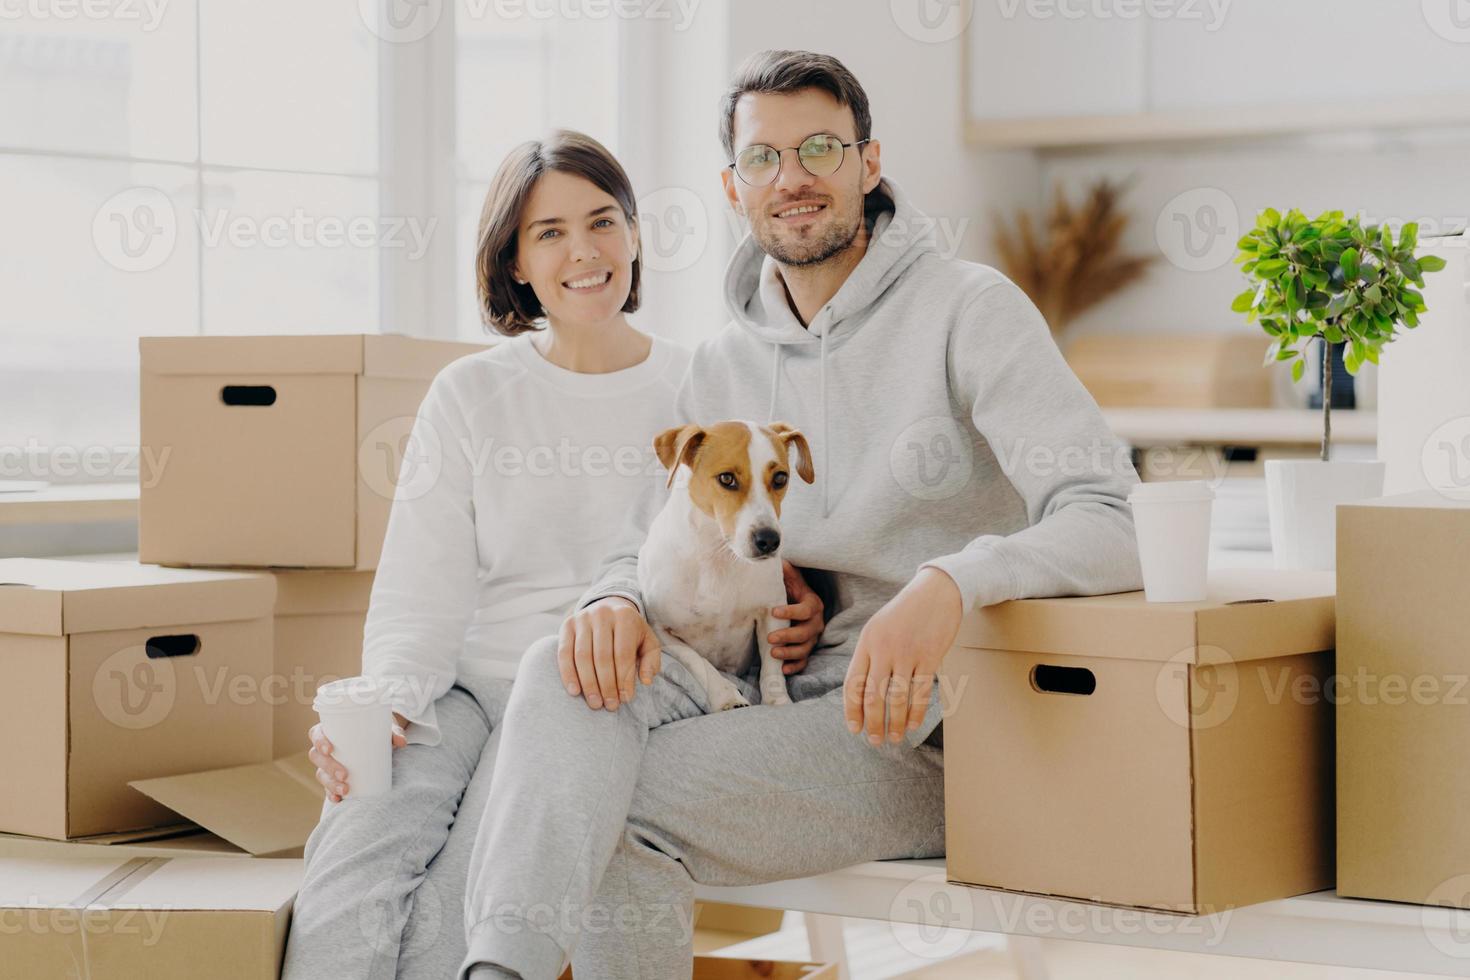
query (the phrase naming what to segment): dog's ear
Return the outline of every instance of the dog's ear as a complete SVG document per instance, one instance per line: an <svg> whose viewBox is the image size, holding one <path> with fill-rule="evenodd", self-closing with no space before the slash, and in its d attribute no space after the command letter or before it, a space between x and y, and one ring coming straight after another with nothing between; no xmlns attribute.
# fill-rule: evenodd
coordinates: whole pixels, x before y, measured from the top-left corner
<svg viewBox="0 0 1470 980"><path fill-rule="evenodd" d="M655 451L660 461L669 472L666 487L671 487L679 465L692 460L692 456L707 435L699 425L689 424L671 428L659 433L654 440Z"/></svg>
<svg viewBox="0 0 1470 980"><path fill-rule="evenodd" d="M814 470L809 446L806 438L801 431L784 422L775 422L770 424L770 429L778 435L789 452L790 446L795 445L798 454L797 469L798 475L809 484L814 482Z"/></svg>

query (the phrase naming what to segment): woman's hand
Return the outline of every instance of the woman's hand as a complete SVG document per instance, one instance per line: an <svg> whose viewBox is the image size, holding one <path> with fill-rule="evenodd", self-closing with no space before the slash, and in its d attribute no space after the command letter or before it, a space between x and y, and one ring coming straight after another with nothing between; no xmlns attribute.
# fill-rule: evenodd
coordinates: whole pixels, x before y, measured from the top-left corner
<svg viewBox="0 0 1470 980"><path fill-rule="evenodd" d="M632 602L622 597L610 596L589 605L566 619L561 626L558 660L561 677L569 695L583 697L590 708L616 711L620 703L631 701L636 690L635 675L645 685L652 684L660 666L661 649L655 633Z"/></svg>
<svg viewBox="0 0 1470 980"><path fill-rule="evenodd" d="M923 569L867 622L861 633L844 682L845 717L850 732L866 731L869 742L875 746L882 744L885 728L890 742L900 742L906 730L916 730L922 722L940 664L958 634L964 613L962 596L956 583L943 571L932 567Z"/></svg>
<svg viewBox="0 0 1470 980"><path fill-rule="evenodd" d="M788 561L783 560L782 567L788 605L772 607L771 613L774 617L791 621L791 625L768 635L772 656L786 662L782 664L783 675L791 675L803 669L825 626L824 605L819 595L813 591L798 569Z"/></svg>
<svg viewBox="0 0 1470 980"><path fill-rule="evenodd" d="M317 723L308 731L312 747L308 754L309 759L317 766L316 777L324 787L328 798L333 802L340 802L348 792L347 769L333 757L331 744L324 734L321 724ZM396 749L407 745L405 730L409 722L400 714L394 711L391 740L392 747Z"/></svg>

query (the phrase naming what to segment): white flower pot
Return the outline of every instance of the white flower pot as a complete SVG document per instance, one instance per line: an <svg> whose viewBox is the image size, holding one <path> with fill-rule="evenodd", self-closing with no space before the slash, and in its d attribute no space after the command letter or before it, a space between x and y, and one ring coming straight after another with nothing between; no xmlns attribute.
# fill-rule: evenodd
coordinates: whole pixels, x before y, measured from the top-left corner
<svg viewBox="0 0 1470 980"><path fill-rule="evenodd" d="M1306 570L1335 570L1336 505L1383 495L1385 467L1380 461L1267 460L1265 469L1271 541L1275 567L1281 569Z"/></svg>

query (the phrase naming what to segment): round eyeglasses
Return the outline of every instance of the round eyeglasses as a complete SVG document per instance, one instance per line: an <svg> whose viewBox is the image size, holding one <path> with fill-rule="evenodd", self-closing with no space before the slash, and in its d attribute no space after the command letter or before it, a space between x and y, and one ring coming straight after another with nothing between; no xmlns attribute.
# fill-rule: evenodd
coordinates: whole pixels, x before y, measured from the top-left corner
<svg viewBox="0 0 1470 980"><path fill-rule="evenodd" d="M753 144L740 150L734 162L728 165L744 183L754 186L768 185L776 180L780 170L782 155L786 150L795 150L801 166L812 176L823 177L835 173L842 165L845 148L859 146L871 140L867 138L848 143L842 142L839 137L829 134L816 134L805 139L799 146L779 149L766 144Z"/></svg>

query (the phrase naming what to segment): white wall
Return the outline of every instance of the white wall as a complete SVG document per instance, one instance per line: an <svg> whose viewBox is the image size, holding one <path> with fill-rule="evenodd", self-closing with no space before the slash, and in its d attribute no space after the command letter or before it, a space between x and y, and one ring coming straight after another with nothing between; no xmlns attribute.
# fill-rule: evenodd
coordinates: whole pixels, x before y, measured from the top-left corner
<svg viewBox="0 0 1470 980"><path fill-rule="evenodd" d="M1086 183L1103 176L1135 181L1126 201L1135 216L1126 241L1131 250L1158 252L1162 257L1147 280L1077 320L1075 330L1247 329L1244 319L1228 309L1231 301L1245 285L1232 259L1235 243L1265 207L1298 207L1312 215L1324 210L1363 211L1373 221L1420 221L1422 236L1464 226L1470 215L1470 132L1448 131L1384 135L1318 136L1235 145L1140 149L1047 157L1041 172L1048 188L1058 182L1075 196Z"/></svg>

